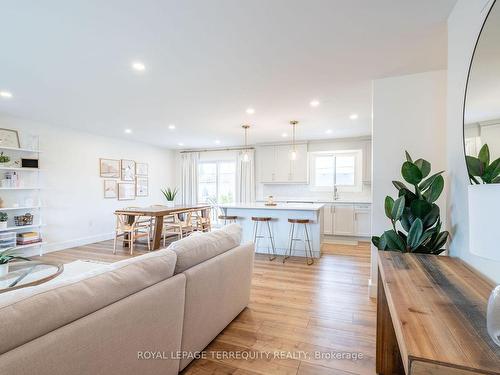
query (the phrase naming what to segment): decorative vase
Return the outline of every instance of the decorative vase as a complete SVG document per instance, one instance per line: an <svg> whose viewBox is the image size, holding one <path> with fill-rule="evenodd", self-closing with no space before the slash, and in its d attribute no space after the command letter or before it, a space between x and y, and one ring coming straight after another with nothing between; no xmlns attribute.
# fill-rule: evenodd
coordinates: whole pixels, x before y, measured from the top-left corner
<svg viewBox="0 0 500 375"><path fill-rule="evenodd" d="M0 264L0 277L5 276L8 272L9 264L7 263L3 264Z"/></svg>
<svg viewBox="0 0 500 375"><path fill-rule="evenodd" d="M487 329L489 334L495 343L500 347L500 285L498 285L492 292L489 298L488 306L487 311Z"/></svg>
<svg viewBox="0 0 500 375"><path fill-rule="evenodd" d="M0 229L4 229L7 228L7 221L0 221Z"/></svg>
<svg viewBox="0 0 500 375"><path fill-rule="evenodd" d="M173 201L167 201L166 205L167 207L171 207L171 208L175 206L175 202Z"/></svg>

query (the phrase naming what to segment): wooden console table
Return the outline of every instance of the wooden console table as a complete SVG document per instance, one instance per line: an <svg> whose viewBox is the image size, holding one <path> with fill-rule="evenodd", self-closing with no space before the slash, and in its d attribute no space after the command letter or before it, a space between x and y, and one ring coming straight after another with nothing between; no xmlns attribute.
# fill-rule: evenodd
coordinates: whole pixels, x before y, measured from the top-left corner
<svg viewBox="0 0 500 375"><path fill-rule="evenodd" d="M402 374L436 374L459 375L482 374L500 374L500 347L496 346L487 333L486 322L486 308L489 295L494 286L459 259L450 257L415 254L402 254L397 252L379 251L378 256L379 275L378 280L376 372L383 375Z"/></svg>

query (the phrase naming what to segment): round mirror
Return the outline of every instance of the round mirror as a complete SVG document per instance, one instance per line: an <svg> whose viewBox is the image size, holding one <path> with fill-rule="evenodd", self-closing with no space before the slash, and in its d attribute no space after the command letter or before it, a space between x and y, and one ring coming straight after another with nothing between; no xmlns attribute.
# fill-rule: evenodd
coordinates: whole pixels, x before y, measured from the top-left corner
<svg viewBox="0 0 500 375"><path fill-rule="evenodd" d="M500 183L500 7L497 1L491 8L483 26L476 45L469 70L464 107L464 143L467 166L470 179L472 184L494 183Z"/></svg>

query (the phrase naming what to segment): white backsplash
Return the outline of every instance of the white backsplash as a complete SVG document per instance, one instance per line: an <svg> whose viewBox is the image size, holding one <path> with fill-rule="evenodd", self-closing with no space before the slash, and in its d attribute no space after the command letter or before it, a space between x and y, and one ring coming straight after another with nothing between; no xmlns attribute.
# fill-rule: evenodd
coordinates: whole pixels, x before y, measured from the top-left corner
<svg viewBox="0 0 500 375"><path fill-rule="evenodd" d="M333 192L311 190L309 185L303 184L257 184L257 189L256 200L265 200L269 195L273 196L275 200L305 200L309 199L330 201L333 200ZM363 184L363 192L339 192L338 195L340 200L366 201L371 201L371 184Z"/></svg>

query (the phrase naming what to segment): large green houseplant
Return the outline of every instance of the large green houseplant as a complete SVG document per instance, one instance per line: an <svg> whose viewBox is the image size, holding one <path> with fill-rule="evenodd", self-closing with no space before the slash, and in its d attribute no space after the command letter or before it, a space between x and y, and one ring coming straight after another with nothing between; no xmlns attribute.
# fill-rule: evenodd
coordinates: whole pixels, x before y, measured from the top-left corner
<svg viewBox="0 0 500 375"><path fill-rule="evenodd" d="M431 175L431 164L422 158L414 161L406 151L406 160L403 164L401 170L402 177L411 187L400 181L392 181L398 192L398 198L394 200L390 195L385 198L385 213L391 222L393 228L386 231L380 236L372 236L372 243L380 250L388 250L404 252L438 254L444 251L444 246L449 235L448 231L441 231L440 209L435 203L443 191L444 185L443 171Z"/></svg>

